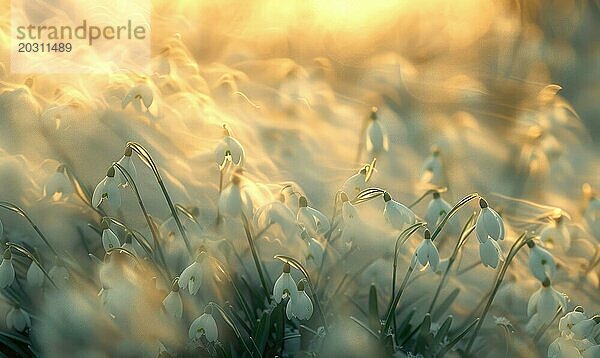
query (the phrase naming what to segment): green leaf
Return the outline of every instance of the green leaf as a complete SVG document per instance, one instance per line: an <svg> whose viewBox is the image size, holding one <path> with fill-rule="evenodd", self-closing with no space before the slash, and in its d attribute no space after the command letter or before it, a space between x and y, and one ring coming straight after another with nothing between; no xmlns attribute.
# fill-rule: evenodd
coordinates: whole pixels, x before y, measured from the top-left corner
<svg viewBox="0 0 600 358"><path fill-rule="evenodd" d="M267 312L263 312L258 324L256 332L254 336L256 340L256 345L258 349L261 354L264 352L267 342L269 336L270 326L270 314Z"/></svg>
<svg viewBox="0 0 600 358"><path fill-rule="evenodd" d="M427 350L427 346L431 345L429 338L431 326L431 314L426 314L420 326L420 332L417 341L416 352L423 352Z"/></svg>
<svg viewBox="0 0 600 358"><path fill-rule="evenodd" d="M449 315L438 330L438 331L435 337L435 346L440 345L442 344L450 329L452 324L453 318L451 315Z"/></svg>
<svg viewBox="0 0 600 358"><path fill-rule="evenodd" d="M473 329L479 320L479 318L476 318L466 329L454 338L441 350L440 351L437 356L442 357L450 350L463 338L468 334L471 329Z"/></svg>
<svg viewBox="0 0 600 358"><path fill-rule="evenodd" d="M460 292L460 288L455 288L433 312L432 317L435 321L444 315L452 305Z"/></svg>
<svg viewBox="0 0 600 358"><path fill-rule="evenodd" d="M407 316L402 322L398 324L397 329L397 336L398 340L403 337L407 335L411 330L412 326L411 326L410 322L416 311L416 308L413 308Z"/></svg>
<svg viewBox="0 0 600 358"><path fill-rule="evenodd" d="M377 292L376 287L373 283L370 288L369 295L369 304L368 302L369 310L369 316L368 314L370 328L377 333L381 328L381 323L379 317L378 309Z"/></svg>

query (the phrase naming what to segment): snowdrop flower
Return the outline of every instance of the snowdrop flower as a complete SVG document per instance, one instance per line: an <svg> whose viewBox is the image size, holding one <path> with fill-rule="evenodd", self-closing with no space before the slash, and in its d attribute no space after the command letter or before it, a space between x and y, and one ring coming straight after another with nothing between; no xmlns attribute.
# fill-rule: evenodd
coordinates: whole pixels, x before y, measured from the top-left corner
<svg viewBox="0 0 600 358"><path fill-rule="evenodd" d="M27 284L31 287L37 288L42 287L45 277L44 273L40 267L35 261L31 261L31 263L27 271L26 276Z"/></svg>
<svg viewBox="0 0 600 358"><path fill-rule="evenodd" d="M132 156L133 151L131 147L127 146L124 155L117 162L131 177L135 181L137 177L137 170L134 163ZM117 168L118 180L119 178L119 183L122 187L126 187L128 184L127 177Z"/></svg>
<svg viewBox="0 0 600 358"><path fill-rule="evenodd" d="M153 93L151 88L147 85L142 83L133 87L122 100L122 108L124 109L131 103L134 108L138 111L142 112L142 103L147 110L153 102Z"/></svg>
<svg viewBox="0 0 600 358"><path fill-rule="evenodd" d="M424 238L421 242L416 248L415 255L419 263L423 266L425 266L429 263L431 269L434 273L436 271L440 260L438 251L431 239L431 236L429 230L425 230L424 234Z"/></svg>
<svg viewBox="0 0 600 358"><path fill-rule="evenodd" d="M286 309L286 315L290 321L294 317L300 320L307 320L311 318L313 311L313 304L310 298L306 293L304 289L304 283L302 279L298 284L296 289L296 294L291 297L287 304Z"/></svg>
<svg viewBox="0 0 600 358"><path fill-rule="evenodd" d="M213 342L217 340L218 336L218 329L215 320L212 315L212 308L210 305L205 308L205 312L200 316L194 320L190 326L189 331L189 338L193 340L199 339L203 334L209 342Z"/></svg>
<svg viewBox="0 0 600 358"><path fill-rule="evenodd" d="M354 205L350 202L348 197L346 193L342 192L341 194L342 206L341 210L342 214L342 231L341 236L342 240L346 243L350 243L355 237L357 230L361 223L359 216L358 211Z"/></svg>
<svg viewBox="0 0 600 358"><path fill-rule="evenodd" d="M358 172L347 179L342 185L341 190L355 197L363 190L367 188L367 184L368 182L376 171L373 164L367 164L361 168ZM370 167L373 166L373 168Z"/></svg>
<svg viewBox="0 0 600 358"><path fill-rule="evenodd" d="M434 147L430 156L426 160L423 166L420 180L422 183L426 183L438 185L443 185L444 181L443 168L442 163L439 156L440 152L438 148Z"/></svg>
<svg viewBox="0 0 600 358"><path fill-rule="evenodd" d="M546 250L540 247L531 240L526 243L530 249L530 252L528 264L530 271L541 283L547 279L552 279L556 271L556 264L552 255Z"/></svg>
<svg viewBox="0 0 600 358"><path fill-rule="evenodd" d="M384 192L383 198L385 203L384 212L383 214L386 221L394 228L398 230L402 230L408 226L413 225L416 221L416 217L412 210L400 203L396 201L391 199L390 193Z"/></svg>
<svg viewBox="0 0 600 358"><path fill-rule="evenodd" d="M296 217L292 211L285 204L285 198L283 194L280 194L280 200L269 203L258 208L254 216L254 221L259 228L264 228L276 224L280 226L286 238L291 238L295 236L297 232Z"/></svg>
<svg viewBox="0 0 600 358"><path fill-rule="evenodd" d="M557 291L552 287L549 279L547 279L542 283L542 287L532 294L528 302L527 309L527 315L531 317L534 326L540 326L549 322L553 319L559 308L564 308L566 304L566 295Z"/></svg>
<svg viewBox="0 0 600 358"><path fill-rule="evenodd" d="M118 209L121 205L121 194L119 190L119 183L115 176L115 169L112 165L108 170L106 176L96 187L93 194L92 201L92 206L97 207L107 205L113 209Z"/></svg>
<svg viewBox="0 0 600 358"><path fill-rule="evenodd" d="M442 198L441 199L440 193L436 191L433 194L433 198L428 205L425 215L425 221L428 227L432 230L436 228L439 221L443 219L448 212L452 209L452 206ZM458 223L452 217L453 225Z"/></svg>
<svg viewBox="0 0 600 358"><path fill-rule="evenodd" d="M367 135L366 142L366 148L369 153L374 156L380 153L388 151L388 140L387 135L385 130L377 118L377 108L373 106L372 110L369 123L366 130Z"/></svg>
<svg viewBox="0 0 600 358"><path fill-rule="evenodd" d="M52 267L48 273L49 276L59 289L63 289L67 287L70 276L68 270L58 262L58 257L55 261L55 265Z"/></svg>
<svg viewBox="0 0 600 358"><path fill-rule="evenodd" d="M571 338L573 337L560 336L549 345L548 350L548 358L560 358L595 357L593 356L583 356L579 348L579 347L584 348L592 344L589 342L578 341Z"/></svg>
<svg viewBox="0 0 600 358"><path fill-rule="evenodd" d="M245 156L244 150L241 144L236 139L231 136L229 131L225 124L223 126L224 132L224 136L220 143L217 146L215 150L215 158L216 162L221 169L224 168L227 162L230 162L235 165L243 165Z"/></svg>
<svg viewBox="0 0 600 358"><path fill-rule="evenodd" d="M10 249L6 249L4 253L3 259L0 265L0 288L5 288L11 285L15 278L15 272L12 261L12 255Z"/></svg>
<svg viewBox="0 0 600 358"><path fill-rule="evenodd" d="M73 188L71 183L67 177L65 171L66 170L64 165L59 165L56 171L50 175L44 183L43 196L48 197L60 198L68 195L73 192Z"/></svg>
<svg viewBox="0 0 600 358"><path fill-rule="evenodd" d="M206 263L208 259L208 254L204 250L200 250L200 251L195 260L192 264L185 268L181 274L178 282L181 289L188 289L191 295L195 295L198 291L203 281L203 276L205 268Z"/></svg>
<svg viewBox="0 0 600 358"><path fill-rule="evenodd" d="M559 320L559 330L562 335L571 336L576 339L585 339L590 338L594 328L600 321L600 316L589 318L585 315L580 307L576 307L575 310L568 313Z"/></svg>
<svg viewBox="0 0 600 358"><path fill-rule="evenodd" d="M298 292L296 283L290 273L290 266L288 263L284 263L283 267L283 271L279 278L275 282L273 290L273 295L276 303L280 303L282 299L286 294L292 298L296 296Z"/></svg>
<svg viewBox="0 0 600 358"><path fill-rule="evenodd" d="M29 314L25 311L18 304L9 311L6 317L6 325L9 330L13 328L19 332L23 332L27 328L31 328L31 320Z"/></svg>
<svg viewBox="0 0 600 358"><path fill-rule="evenodd" d="M183 312L183 305L180 293L179 292L180 286L179 288L178 279L176 278L173 283L170 293L166 296L162 302L165 314L170 317L177 319L181 319Z"/></svg>
<svg viewBox="0 0 600 358"><path fill-rule="evenodd" d="M557 246L555 247L560 247L564 252L568 251L571 245L571 237L567 227L564 222L564 218L563 215L558 215L548 224L544 227L540 233L540 240L546 244L551 248Z"/></svg>
<svg viewBox="0 0 600 358"><path fill-rule="evenodd" d="M240 175L236 173L232 178L231 184L221 192L219 199L219 213L224 216L235 218L241 217L242 213L248 217L253 212L251 199L247 192L241 190L241 179Z"/></svg>
<svg viewBox="0 0 600 358"><path fill-rule="evenodd" d="M106 218L101 221L102 237L102 242L105 252L109 252L112 249L120 247L121 245L119 240L115 233L109 228L109 222Z"/></svg>
<svg viewBox="0 0 600 358"><path fill-rule="evenodd" d="M306 255L305 255L307 263L312 262L316 267L320 267L323 260L324 252L324 248L322 244L317 240L310 236L306 229L302 229L301 236L302 240L306 243L307 246Z"/></svg>
<svg viewBox="0 0 600 358"><path fill-rule="evenodd" d="M480 240L480 255L481 261L484 266L490 267L494 269L497 268L499 261L503 261L502 255L502 251L497 241L492 239L488 237L485 241L481 242Z"/></svg>
<svg viewBox="0 0 600 358"><path fill-rule="evenodd" d="M319 211L307 205L307 200L305 196L300 196L299 201L299 207L296 218L298 224L305 228L310 234L315 236L322 235L326 233L330 230L330 225L329 221L326 216Z"/></svg>
<svg viewBox="0 0 600 358"><path fill-rule="evenodd" d="M481 209L476 222L476 235L480 242L483 243L488 239L488 237L496 241L504 239L505 231L503 220L496 211L488 207L486 199L480 198L479 203Z"/></svg>

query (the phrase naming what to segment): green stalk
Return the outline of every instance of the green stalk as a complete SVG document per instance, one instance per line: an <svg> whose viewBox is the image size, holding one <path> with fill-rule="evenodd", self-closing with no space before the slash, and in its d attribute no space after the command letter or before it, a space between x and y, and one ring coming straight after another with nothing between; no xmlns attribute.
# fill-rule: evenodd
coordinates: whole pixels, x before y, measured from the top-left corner
<svg viewBox="0 0 600 358"><path fill-rule="evenodd" d="M472 233L475 228L475 225L468 228L471 223L475 218L475 214L472 214L465 224L457 241L453 251L449 259L448 260L448 264L444 272L436 290L434 297L431 303L427 312L431 313L436 302L450 270L458 255L460 249L466 241L467 237Z"/></svg>
<svg viewBox="0 0 600 358"><path fill-rule="evenodd" d="M477 193L473 193L466 196L457 203L444 217L440 223L436 228L431 235L431 240L434 241L448 221L457 213L459 209L466 205L467 203L476 198L481 197Z"/></svg>
<svg viewBox="0 0 600 358"><path fill-rule="evenodd" d="M498 291L502 283L505 274L509 266L513 259L521 248L526 245L529 238L527 238L527 232L525 232L519 236L519 237L512 246L510 250L505 263L504 263L489 297L485 307L474 331L474 332L469 340L465 350L465 356L468 356L475 340L482 326L489 311L494 298Z"/></svg>
<svg viewBox="0 0 600 358"><path fill-rule="evenodd" d="M178 228L180 232L185 243L187 249L190 256L193 254L190 242L184 229L171 198L168 193L161 176L157 166L147 150L140 144L135 142L128 142L127 147L131 148L140 158L146 165L150 167L153 172L156 179L159 185L163 195L176 222Z"/></svg>
<svg viewBox="0 0 600 358"><path fill-rule="evenodd" d="M243 339L241 335L241 333L235 325L232 320L224 309L216 303L214 302L210 302L206 305L216 308L219 312L225 321L232 329L237 337L244 347L245 349L251 357L255 356L250 350L246 343ZM261 355L261 353L257 351L259 358Z"/></svg>
<svg viewBox="0 0 600 358"><path fill-rule="evenodd" d="M257 269L263 290L266 297L269 303L271 303L271 296L265 279L260 261L255 245L254 241L251 234L248 221L243 211L241 214L245 233L249 244L254 262Z"/></svg>
<svg viewBox="0 0 600 358"><path fill-rule="evenodd" d="M125 177L128 182L132 188L136 196L138 203L143 214L145 218L151 232L154 242L155 248L157 249L160 258L168 275L170 275L159 239L159 235L144 204L139 191L135 182L129 173L118 163L114 163L113 166L117 168Z"/></svg>
<svg viewBox="0 0 600 358"><path fill-rule="evenodd" d="M51 250L55 256L59 256L57 251L49 242L45 236L24 210L17 206L9 202L1 201L0 203L0 207L16 213L24 217L33 228L42 240Z"/></svg>

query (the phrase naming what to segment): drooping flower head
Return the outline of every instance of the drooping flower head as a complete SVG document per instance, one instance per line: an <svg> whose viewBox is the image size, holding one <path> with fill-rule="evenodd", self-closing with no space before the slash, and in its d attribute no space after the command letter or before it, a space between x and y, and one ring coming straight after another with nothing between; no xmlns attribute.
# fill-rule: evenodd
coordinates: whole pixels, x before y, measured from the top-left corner
<svg viewBox="0 0 600 358"><path fill-rule="evenodd" d="M527 309L527 314L531 319L528 326L532 328L533 331L545 324L553 320L559 308L565 309L567 298L565 294L557 291L553 288L549 279L542 282L542 287L532 294L528 302Z"/></svg>
<svg viewBox="0 0 600 358"><path fill-rule="evenodd" d="M46 180L44 184L44 191L43 195L46 197L50 197L58 199L67 196L73 192L73 187L66 174L66 167L62 164L57 167L56 171L51 174Z"/></svg>
<svg viewBox="0 0 600 358"><path fill-rule="evenodd" d="M29 315L26 311L21 308L19 304L17 304L9 311L6 317L6 325L8 329L14 329L20 332L24 332L26 328L31 328L31 319Z"/></svg>
<svg viewBox="0 0 600 358"><path fill-rule="evenodd" d="M242 190L241 183L241 175L237 172L232 175L231 184L221 192L219 199L219 213L225 217L240 218L242 214L249 218L253 217L252 201L248 193L244 190Z"/></svg>
<svg viewBox="0 0 600 358"><path fill-rule="evenodd" d="M434 146L431 151L431 154L425 161L422 168L420 180L421 183L426 183L441 186L444 184L444 179L443 168L442 163L440 157L440 151L438 147Z"/></svg>
<svg viewBox="0 0 600 358"><path fill-rule="evenodd" d="M313 311L313 304L310 298L305 291L304 282L303 280L300 280L295 289L297 294L292 295L286 306L286 315L290 321L294 317L300 320L307 320L311 318Z"/></svg>
<svg viewBox="0 0 600 358"><path fill-rule="evenodd" d="M367 135L366 140L366 146L367 152L374 156L380 153L387 152L389 148L387 135L386 131L378 119L377 114L377 108L373 107L371 111L370 120L366 130Z"/></svg>
<svg viewBox="0 0 600 358"><path fill-rule="evenodd" d="M289 239L296 236L298 231L298 227L296 223L296 216L292 211L285 203L285 196L280 193L280 199L264 205L257 209L254 215L254 221L258 228L262 229L272 225L278 225L281 229L286 239Z"/></svg>
<svg viewBox="0 0 600 358"><path fill-rule="evenodd" d="M581 306L577 306L574 310L568 313L559 320L559 330L562 336L570 336L576 339L589 339L591 334L593 333L594 328L600 321L600 316L595 316L590 318L583 312L583 308Z"/></svg>
<svg viewBox="0 0 600 358"><path fill-rule="evenodd" d="M125 150L124 154L117 163L129 174L134 181L137 179L137 171L132 157L133 151L131 147L127 146ZM126 175L119 170L116 170L119 181L119 184L123 187L128 186L128 181Z"/></svg>
<svg viewBox="0 0 600 358"><path fill-rule="evenodd" d="M420 244L416 247L415 255L419 263L423 266L429 264L432 271L435 272L437 268L440 261L439 254L438 250L432 241L430 231L426 229L424 233L424 237Z"/></svg>
<svg viewBox="0 0 600 358"><path fill-rule="evenodd" d="M436 191L433 193L433 197L428 206L425 213L425 221L429 229L434 230L447 213L449 213L452 208L452 206L441 197L440 193ZM449 220L453 221L452 222L451 226L455 226L458 222L453 218Z"/></svg>
<svg viewBox="0 0 600 358"><path fill-rule="evenodd" d="M183 270L181 274L178 282L181 289L188 289L191 295L195 295L198 291L202 284L203 280L204 273L206 265L209 259L207 252L206 252L202 246L198 251L196 258L193 263Z"/></svg>
<svg viewBox="0 0 600 358"><path fill-rule="evenodd" d="M231 136L229 130L226 125L223 125L224 135L223 139L221 141L217 146L215 150L215 158L216 162L221 169L225 167L226 163L229 162L237 166L243 165L245 156L245 153L243 148L239 141Z"/></svg>
<svg viewBox="0 0 600 358"><path fill-rule="evenodd" d="M526 243L530 249L530 253L528 263L529 268L532 274L541 282L543 282L547 279L552 279L556 272L556 264L552 254L543 248L536 244L531 240Z"/></svg>
<svg viewBox="0 0 600 358"><path fill-rule="evenodd" d="M565 252L568 251L571 245L571 236L567 226L565 223L565 216L559 212L556 216L552 217L550 222L541 230L540 235L540 240L546 245L551 248L555 247L559 248Z"/></svg>
<svg viewBox="0 0 600 358"><path fill-rule="evenodd" d="M164 311L168 317L171 317L177 319L181 319L183 312L183 303L179 292L180 286L179 288L178 277L173 282L171 290L168 295L164 298L162 302Z"/></svg>
<svg viewBox="0 0 600 358"><path fill-rule="evenodd" d="M92 205L97 208L101 207L104 208L107 206L114 210L118 209L121 205L122 200L121 195L119 188L119 181L115 177L115 169L112 165L108 170L106 176L96 187L93 194L92 199Z"/></svg>
<svg viewBox="0 0 600 358"><path fill-rule="evenodd" d="M367 188L367 183L371 180L372 176L376 171L375 167L376 159L374 159L372 163L366 164L355 174L349 177L342 185L341 190L347 193L353 197L357 196L361 191Z"/></svg>
<svg viewBox="0 0 600 358"><path fill-rule="evenodd" d="M329 221L326 216L319 211L309 206L308 205L306 197L300 195L299 200L299 207L296 218L298 224L305 228L310 234L315 236L322 235L326 233L330 230L330 225Z"/></svg>
<svg viewBox="0 0 600 358"><path fill-rule="evenodd" d="M483 265L494 269L497 268L499 262L503 260L503 256L501 248L498 242L489 237L482 242L481 241L479 246L480 250L480 258Z"/></svg>
<svg viewBox="0 0 600 358"><path fill-rule="evenodd" d="M37 288L42 287L45 279L45 275L40 267L36 262L32 260L26 274L27 285L30 287ZM34 257L39 261L39 255L36 253L34 253Z"/></svg>
<svg viewBox="0 0 600 358"><path fill-rule="evenodd" d="M110 229L109 224L109 219L103 218L101 222L102 238L102 242L105 252L109 252L112 249L117 248L121 246L120 242L116 234Z"/></svg>
<svg viewBox="0 0 600 358"><path fill-rule="evenodd" d="M384 210L383 214L386 221L394 228L398 230L402 230L416 222L416 217L413 211L404 205L392 199L389 193L385 192L383 195L383 199L385 203Z"/></svg>
<svg viewBox="0 0 600 358"><path fill-rule="evenodd" d="M275 282L273 290L273 296L277 304L281 302L281 301L286 295L292 298L297 295L297 287L296 283L290 273L290 266L288 263L284 263L283 267L283 271L279 278Z"/></svg>
<svg viewBox="0 0 600 358"><path fill-rule="evenodd" d="M303 228L300 236L302 240L306 243L306 249L305 256L307 264L311 264L318 268L320 268L322 261L323 263L324 250L324 246L319 241L314 238Z"/></svg>
<svg viewBox="0 0 600 358"><path fill-rule="evenodd" d="M505 236L505 229L503 221L499 214L494 210L489 207L487 201L480 197L479 204L481 209L476 222L476 235L480 242L483 243L489 238L497 241L499 240L503 240Z"/></svg>
<svg viewBox="0 0 600 358"><path fill-rule="evenodd" d="M218 330L216 322L212 314L212 307L210 304L205 307L205 312L200 316L194 320L190 326L188 334L190 339L199 339L204 335L209 342L217 341L218 335Z"/></svg>
<svg viewBox="0 0 600 358"><path fill-rule="evenodd" d="M0 264L0 288L5 288L11 285L15 278L15 272L14 267L12 261L12 255L9 247L4 252L3 260Z"/></svg>
<svg viewBox="0 0 600 358"><path fill-rule="evenodd" d="M122 108L124 109L131 103L132 105L137 111L142 112L142 103L147 111L153 102L153 93L151 88L145 83L141 83L141 84L134 86L126 95L122 100Z"/></svg>

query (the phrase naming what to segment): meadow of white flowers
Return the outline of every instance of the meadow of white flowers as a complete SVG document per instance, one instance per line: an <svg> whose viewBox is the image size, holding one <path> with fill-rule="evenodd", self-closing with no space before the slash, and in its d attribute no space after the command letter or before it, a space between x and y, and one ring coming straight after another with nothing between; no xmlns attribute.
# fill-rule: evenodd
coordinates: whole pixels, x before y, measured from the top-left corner
<svg viewBox="0 0 600 358"><path fill-rule="evenodd" d="M424 6L404 9L412 16L436 16L450 28L441 31L429 24L410 40L403 23L369 37L378 47L343 27L325 37L322 22L309 16L289 23L315 26L305 34L277 21L278 6L271 4L247 19L235 17L250 11L251 5L222 5L156 1L153 40L157 48L151 76L129 72L106 75L11 75L5 61L0 74L0 236L3 252L0 273L0 353L4 356L156 357L161 356L244 357L600 357L600 162L597 132L591 131L550 74L572 65L555 59L554 38L544 36L544 26L525 25L511 6L485 1L468 11L442 13ZM257 20L289 32L266 36L258 29ZM420 43L438 34L448 44ZM482 39L494 44L482 49ZM456 23L472 24L468 31Z"/></svg>

